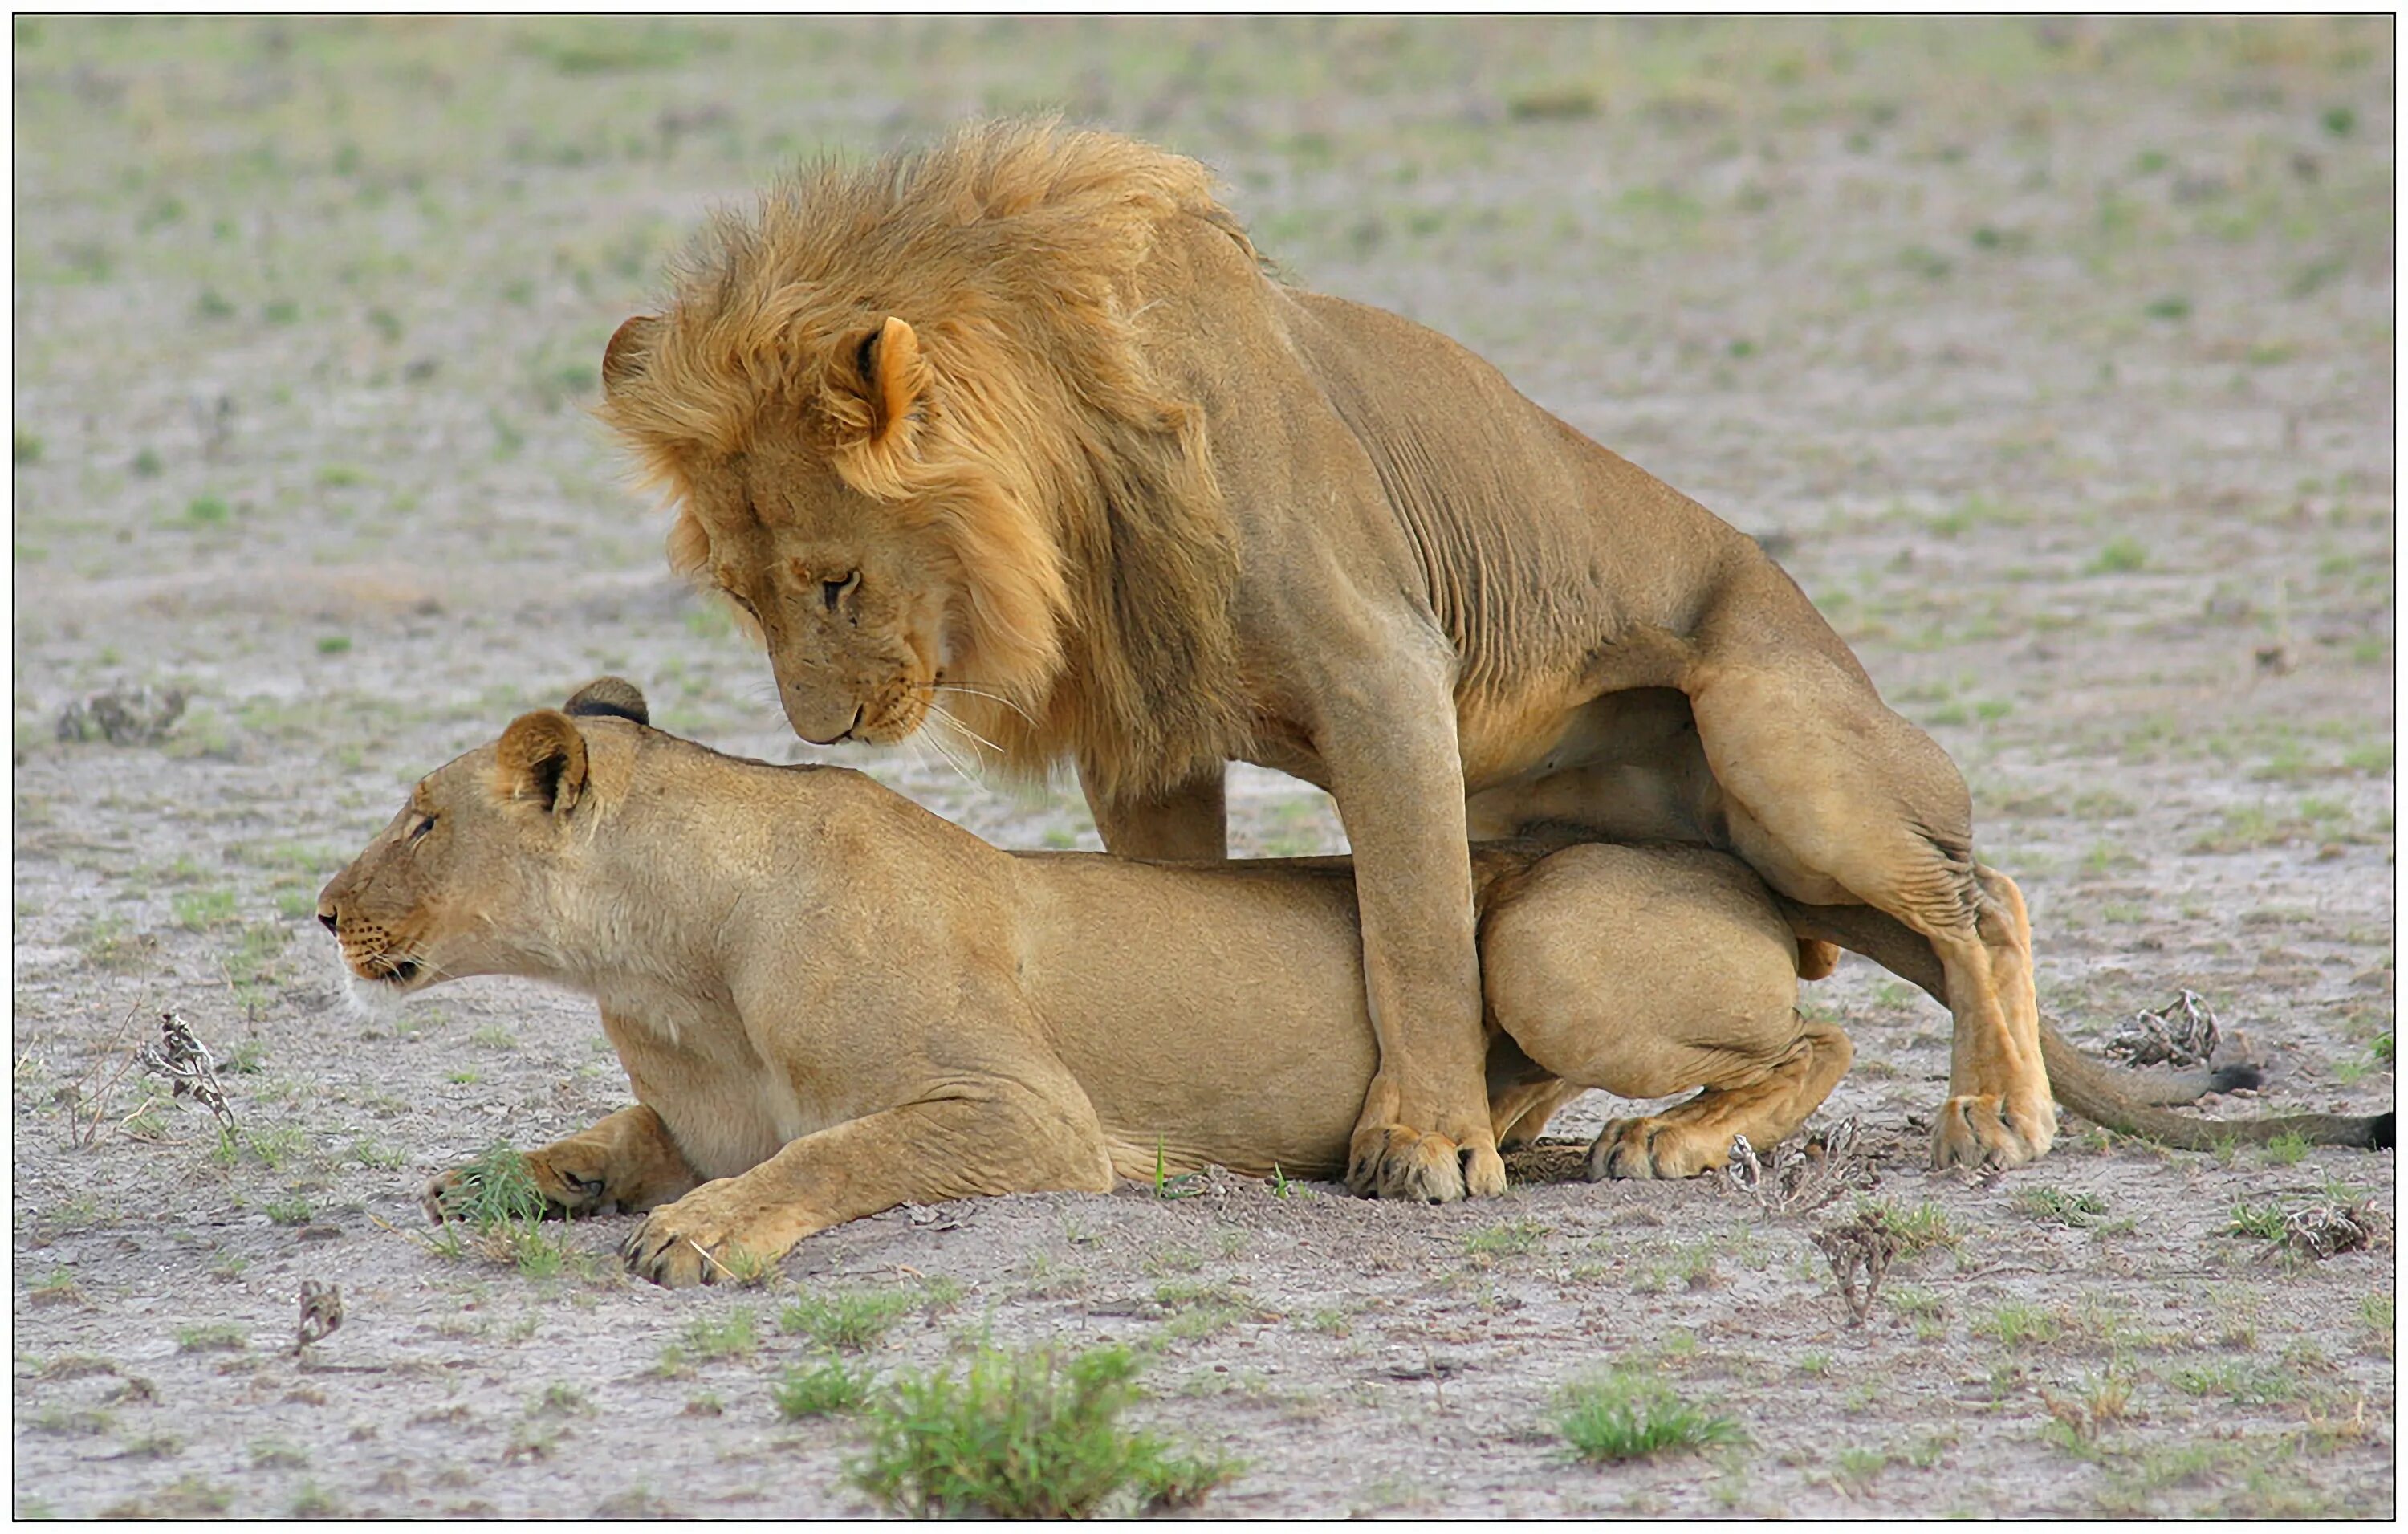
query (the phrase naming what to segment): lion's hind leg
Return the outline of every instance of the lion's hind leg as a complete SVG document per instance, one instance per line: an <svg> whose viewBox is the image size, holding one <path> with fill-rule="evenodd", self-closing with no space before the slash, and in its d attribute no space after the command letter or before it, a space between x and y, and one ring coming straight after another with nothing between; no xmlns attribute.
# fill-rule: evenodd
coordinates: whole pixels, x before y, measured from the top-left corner
<svg viewBox="0 0 2408 1534"><path fill-rule="evenodd" d="M1554 1114L1590 1090L1585 1084L1547 1079L1530 1084L1491 1094L1492 1127L1500 1150L1520 1149L1537 1142Z"/></svg>
<svg viewBox="0 0 2408 1534"><path fill-rule="evenodd" d="M2039 1042L2028 924L2011 881L1978 865L1971 853L1971 805L1961 776L1935 741L1884 706L1853 665L1770 636L1733 631L1723 647L1743 661L1700 665L1690 696L1702 745L1721 791L1731 848L1784 895L1809 904L1864 904L1884 911L1928 939L1942 965L1955 1028L1950 1095L1936 1121L1933 1164L2015 1166L2044 1154L2055 1136L2056 1117Z"/></svg>
<svg viewBox="0 0 2408 1534"><path fill-rule="evenodd" d="M1796 1133L1828 1097L1849 1067L1854 1050L1845 1034L1835 1025L1799 1020L1797 1040L1787 1052L1738 1085L1708 1085L1692 1097L1656 1115L1610 1121L1592 1146L1587 1163L1589 1180L1688 1178L1725 1164L1736 1137L1745 1135L1754 1145L1770 1146Z"/></svg>

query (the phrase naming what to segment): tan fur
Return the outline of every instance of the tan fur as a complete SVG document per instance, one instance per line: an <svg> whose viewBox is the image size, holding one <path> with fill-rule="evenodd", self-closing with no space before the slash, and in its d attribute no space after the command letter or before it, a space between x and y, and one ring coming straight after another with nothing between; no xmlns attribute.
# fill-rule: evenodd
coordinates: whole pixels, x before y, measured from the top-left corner
<svg viewBox="0 0 2408 1534"><path fill-rule="evenodd" d="M626 1246L631 1267L663 1283L708 1282L775 1258L810 1232L900 1204L1013 1191L1110 1188L1113 1179L1220 1164L1254 1175L1329 1176L1344 1166L1356 1109L1376 1063L1346 859L1172 867L1090 854L1006 854L853 771L730 759L645 726L640 695L609 679L427 776L395 821L323 891L319 909L360 980L403 993L481 972L529 975L595 995L638 1102L525 1158L539 1190L561 1211L651 1211ZM1744 864L1705 849L1522 843L1478 850L1487 1082L1500 1134L1532 1103L1592 1086L1642 1098L1704 1089L1663 1113L1609 1124L1590 1153L1593 1176L1683 1177L1723 1164L1735 1134L1767 1146L1797 1131L1848 1066L1847 1039L1795 1011L1799 938L1812 933L1875 952L1928 981L1933 961L1919 938L1870 912L1783 911ZM436 1218L465 1174L453 1171L426 1191Z"/></svg>
<svg viewBox="0 0 2408 1534"><path fill-rule="evenodd" d="M1072 761L1111 848L1140 855L1218 855L1224 843L1223 762L1241 756L1329 788L1359 860L1367 994L1383 1052L1354 1141L1356 1187L1431 1199L1503 1187L1483 1095L1468 827L1511 832L1544 820L1610 833L1634 819L1681 821L1687 838L1735 852L1792 899L1872 905L1927 937L1942 958L1957 1030L1950 1098L1935 1130L1936 1162L2013 1164L2044 1153L2054 1133L2020 896L1973 859L1969 796L1944 753L1882 703L1850 651L1752 539L1531 404L1478 357L1406 320L1275 282L1197 164L1111 135L987 125L869 167L810 169L705 234L662 314L629 320L606 353L604 415L680 507L671 563L734 599L758 624L791 724L806 739L897 739L941 714L1014 769Z"/></svg>

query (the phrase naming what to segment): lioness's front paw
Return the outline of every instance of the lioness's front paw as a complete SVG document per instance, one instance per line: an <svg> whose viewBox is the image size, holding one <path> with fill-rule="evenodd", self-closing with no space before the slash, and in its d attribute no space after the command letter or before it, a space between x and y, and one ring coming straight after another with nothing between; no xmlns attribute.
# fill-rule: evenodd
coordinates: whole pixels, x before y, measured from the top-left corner
<svg viewBox="0 0 2408 1534"><path fill-rule="evenodd" d="M439 1224L452 1217L515 1219L561 1216L590 1211L603 1201L607 1189L598 1169L589 1178L553 1163L540 1152L517 1157L525 1179L515 1189L494 1181L491 1159L482 1159L440 1173L423 1184L421 1201L431 1221Z"/></svg>
<svg viewBox="0 0 2408 1534"><path fill-rule="evenodd" d="M1974 1168L2007 1168L2022 1165L2044 1154L2053 1142L2057 1125L2054 1105L2047 1097L2011 1094L1969 1094L1952 1097L1942 1104L1934 1125L1932 1163L1935 1169L1963 1167Z"/></svg>
<svg viewBox="0 0 2408 1534"><path fill-rule="evenodd" d="M1691 1178L1722 1164L1727 1158L1730 1140L1664 1116L1610 1120L1593 1143L1587 1160L1587 1179L1592 1182L1612 1179L1649 1180Z"/></svg>
<svg viewBox="0 0 2408 1534"><path fill-rule="evenodd" d="M1504 1163L1493 1144L1482 1143L1467 1146L1446 1136L1421 1132L1398 1124L1357 1129L1350 1149L1349 1186L1359 1195L1438 1203L1471 1197L1495 1197L1506 1191Z"/></svg>
<svg viewBox="0 0 2408 1534"><path fill-rule="evenodd" d="M743 1238L750 1222L720 1212L697 1192L650 1213L622 1245L622 1256L631 1273L669 1288L721 1282L748 1282L765 1270L768 1261L782 1253L747 1242Z"/></svg>

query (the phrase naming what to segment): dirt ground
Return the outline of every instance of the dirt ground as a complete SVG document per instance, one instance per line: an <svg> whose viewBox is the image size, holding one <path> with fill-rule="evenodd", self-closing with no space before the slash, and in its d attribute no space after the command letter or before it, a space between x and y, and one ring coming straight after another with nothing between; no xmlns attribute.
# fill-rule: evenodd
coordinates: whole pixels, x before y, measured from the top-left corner
<svg viewBox="0 0 2408 1534"><path fill-rule="evenodd" d="M1480 349L1537 399L1770 542L1901 709L1954 753L1976 792L1982 852L2028 892L2043 1005L2090 1045L2189 987L2274 1064L2264 1092L2210 1101L2210 1113L2389 1107L2394 1020L2394 28L2377 17L2340 22L17 22L14 45L13 1508L32 1512L790 1515L866 1510L839 1475L860 1435L847 1418L782 1419L769 1390L812 1344L778 1323L799 1296L896 1291L917 1307L863 1355L876 1371L940 1363L964 1338L1126 1340L1145 1350L1148 1423L1247 1463L1206 1510L1235 1515L2393 1513L2393 1251L2286 1258L2261 1233L2296 1210L2395 1197L2391 1155L2301 1148L2177 1154L2069 1125L2044 1162L1997 1179L1932 1177L1920 1150L1947 1070L1945 1015L1857 960L1810 995L1854 1031L1860 1062L1818 1122L1859 1121L1878 1184L1790 1214L1718 1187L1525 1180L1507 1198L1428 1211L1211 1177L1190 1197L1032 1196L889 1213L805 1241L765 1289L665 1294L615 1273L619 1217L567 1227L567 1259L511 1266L430 1246L414 1196L423 1177L499 1140L537 1144L627 1100L587 1003L511 982L470 982L382 1020L344 1010L312 897L425 770L604 670L644 684L661 724L740 753L795 758L756 652L665 573L665 529L588 415L603 343L704 212L813 152L867 153L970 114L1055 107L1200 155L1295 281L1397 308ZM1644 1369L1745 1435L1702 1453L1599 1468L1573 1461L1553 1428L1559 1390L1613 1366ZM1076 795L992 789L910 751L849 760L1006 845L1096 846ZM1811 1235L1868 1198L1922 1234L1856 1327ZM170 1008L224 1058L236 1140L128 1064ZM1326 799L1270 773L1240 772L1232 798L1241 852L1339 847ZM164 733L106 707L59 738L70 705L142 687L187 700ZM302 1283L339 1283L344 1325L295 1355Z"/></svg>

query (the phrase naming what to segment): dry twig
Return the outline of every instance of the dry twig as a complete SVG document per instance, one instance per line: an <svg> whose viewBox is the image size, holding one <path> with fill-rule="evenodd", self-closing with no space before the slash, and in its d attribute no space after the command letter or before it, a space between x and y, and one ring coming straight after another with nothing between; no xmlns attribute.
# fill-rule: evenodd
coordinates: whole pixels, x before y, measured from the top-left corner
<svg viewBox="0 0 2408 1534"><path fill-rule="evenodd" d="M1855 1326L1864 1326L1887 1269L1899 1250L1899 1238L1880 1212L1868 1211L1848 1223L1813 1231L1810 1238L1829 1262Z"/></svg>
<svg viewBox="0 0 2408 1534"><path fill-rule="evenodd" d="M1787 1140L1773 1149L1768 1163L1743 1136L1736 1136L1722 1178L1726 1190L1751 1195L1770 1216L1821 1208L1859 1184L1869 1167L1857 1147L1859 1125L1853 1116L1801 1140Z"/></svg>
<svg viewBox="0 0 2408 1534"><path fill-rule="evenodd" d="M161 1014L162 1040L158 1045L144 1045L136 1055L146 1069L169 1081L173 1097L192 1097L212 1111L224 1130L233 1131L236 1119L217 1077L213 1054L195 1037L178 1012L171 1011Z"/></svg>
<svg viewBox="0 0 2408 1534"><path fill-rule="evenodd" d="M2218 1021L2213 1008L2196 992L2184 988L2173 1002L2159 1011L2140 1011L2103 1045L2106 1054L2137 1067L2166 1065L2178 1068L2207 1064L2219 1043Z"/></svg>
<svg viewBox="0 0 2408 1534"><path fill-rule="evenodd" d="M310 1344L322 1339L337 1329L344 1320L339 1284L322 1284L313 1280L303 1280L300 1291L300 1312L294 1351L297 1355Z"/></svg>
<svg viewBox="0 0 2408 1534"><path fill-rule="evenodd" d="M109 1097L136 1062L134 1055L118 1056L117 1049L142 1006L138 999L121 1022L104 1051L76 1082L59 1087L53 1097L64 1105L69 1121L70 1143L79 1149L93 1149L110 1129L121 1127L150 1105L148 1101L113 1125L109 1121ZM103 1077L101 1073L113 1062L115 1068Z"/></svg>
<svg viewBox="0 0 2408 1534"><path fill-rule="evenodd" d="M57 717L53 733L61 741L86 741L102 739L118 746L153 744L164 738L185 710L189 695L179 688L155 690L146 685L113 689L65 704Z"/></svg>
<svg viewBox="0 0 2408 1534"><path fill-rule="evenodd" d="M2393 1230L2386 1211L2366 1200L2345 1205L2320 1205L2292 1212L2286 1220L2282 1240L2272 1253L2294 1252L2319 1260L2348 1252L2372 1249L2389 1242Z"/></svg>

